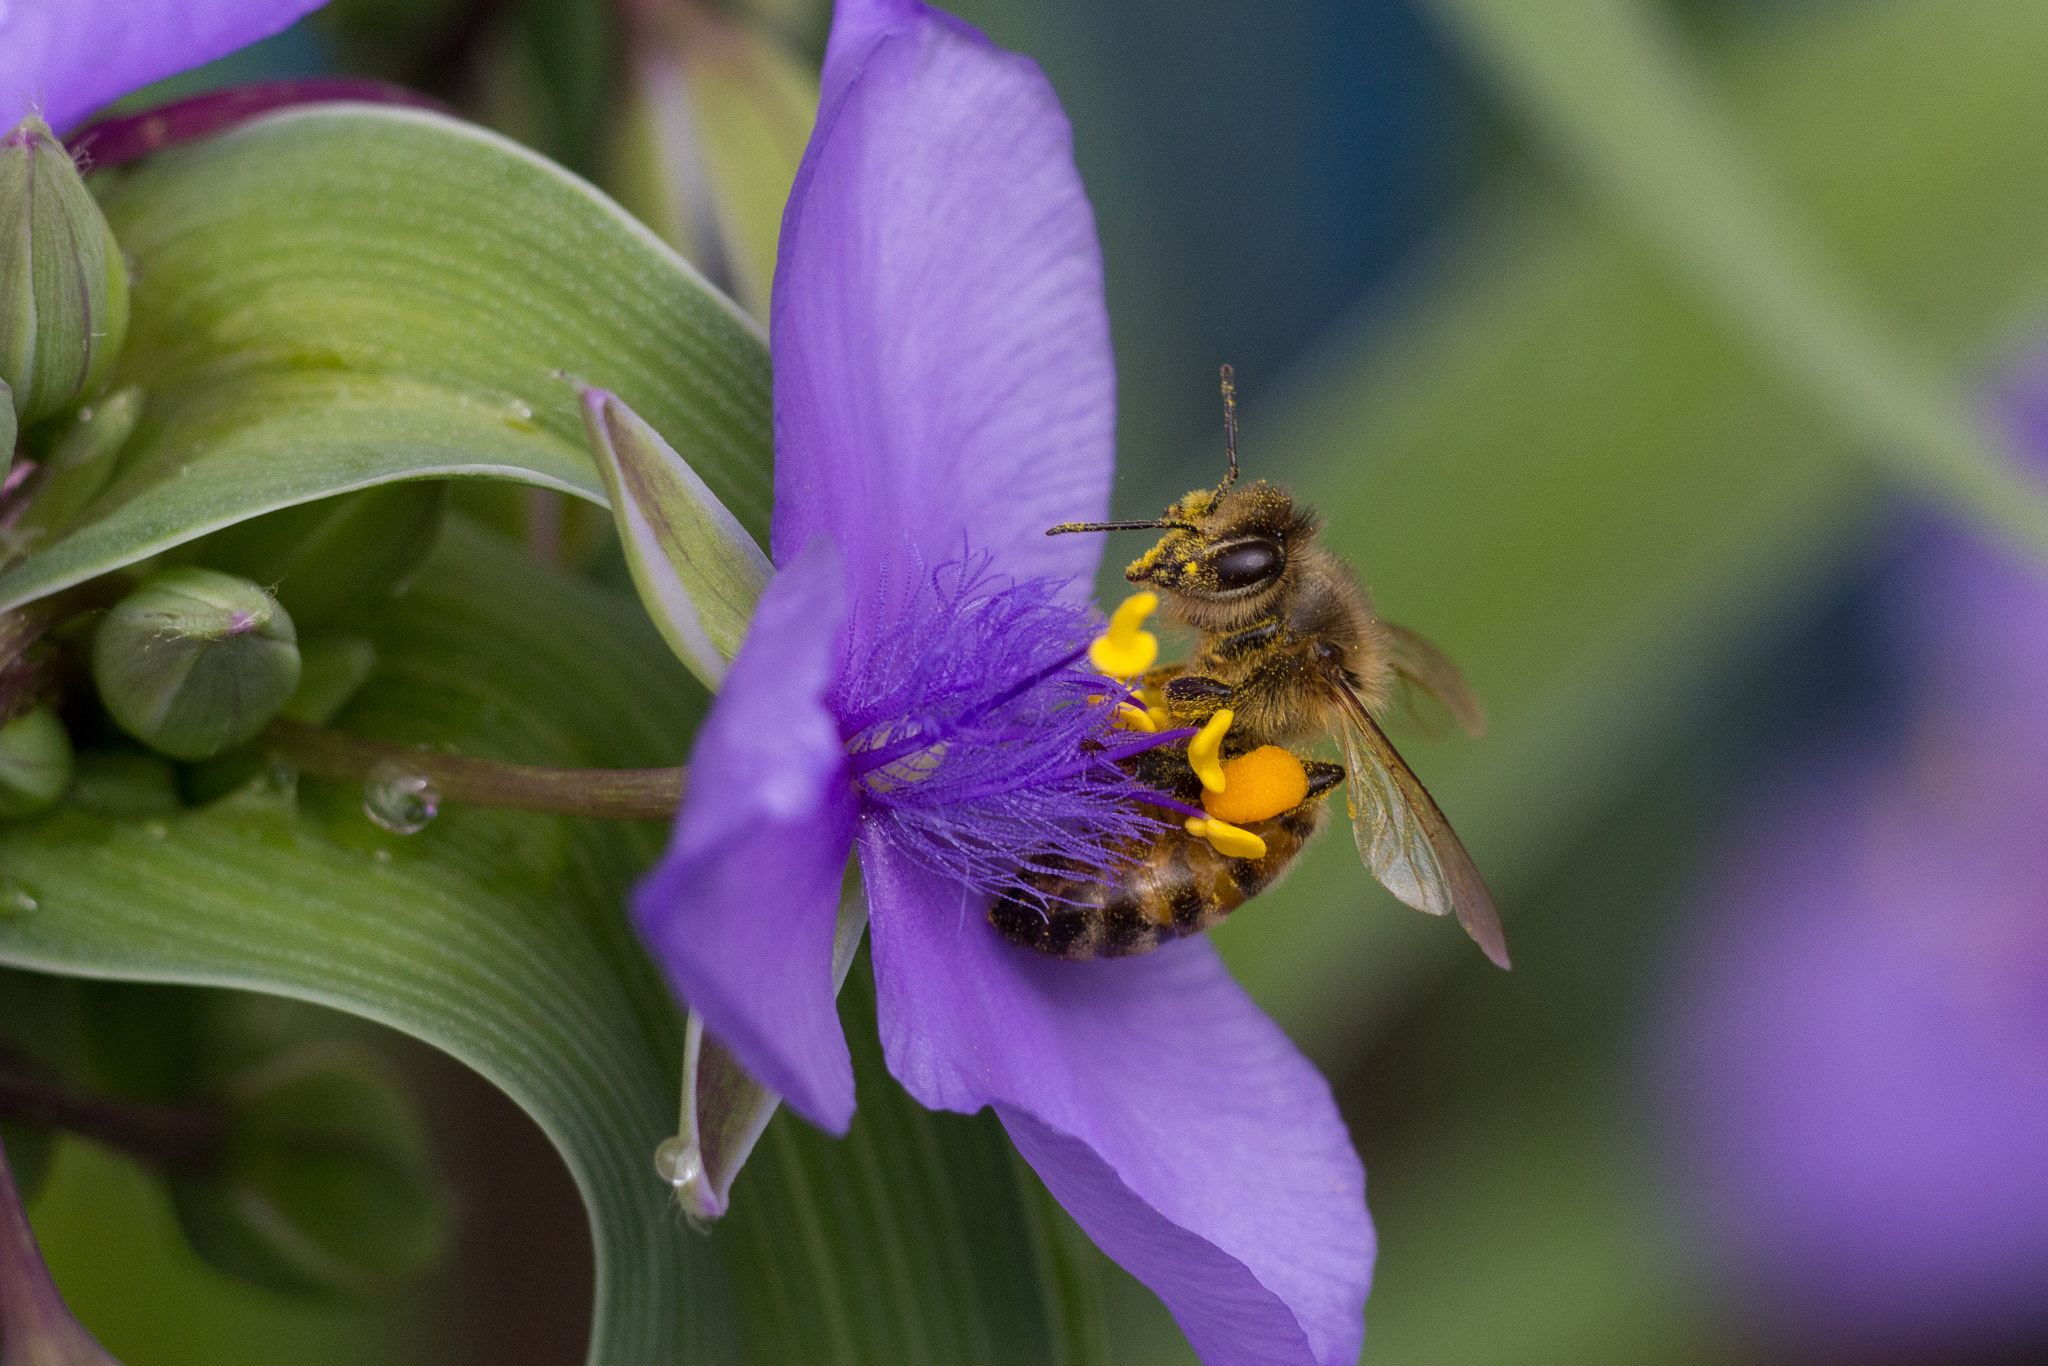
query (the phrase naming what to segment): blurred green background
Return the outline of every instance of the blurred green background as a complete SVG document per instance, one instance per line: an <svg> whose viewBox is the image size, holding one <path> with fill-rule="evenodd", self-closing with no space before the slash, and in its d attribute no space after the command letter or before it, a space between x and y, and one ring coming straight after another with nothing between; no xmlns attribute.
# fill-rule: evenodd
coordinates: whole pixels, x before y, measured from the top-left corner
<svg viewBox="0 0 2048 1366"><path fill-rule="evenodd" d="M1330 1076L1364 1155L1381 1248L1363 1360L1375 1363L1679 1363L1783 1360L1716 1288L1644 1109L1640 1033L1699 866L1774 754L1886 697L1885 662L1869 647L1870 583L1893 550L1901 505L1932 500L1964 518L1996 501L1997 447L1969 419L1977 382L2032 338L2048 296L2048 8L2028 0L1700 0L1651 6L1581 0L961 0L956 11L1042 63L1065 102L1104 241L1121 388L1118 516L1148 516L1221 462L1216 364L1238 367L1246 470L1285 481L1318 506L1385 613L1444 644L1490 708L1493 731L1477 743L1408 722L1394 736L1459 828L1502 903L1517 968L1500 976L1454 930L1402 909L1368 880L1340 835L1215 936L1246 984ZM458 1192L458 1252L439 1279L370 1317L298 1309L204 1269L172 1238L162 1197L115 1158L66 1143L33 1212L56 1270L84 1317L129 1362L574 1361L581 1355L591 1258L576 1199L551 1151L518 1112L456 1066L394 1043L424 1096ZM173 86L351 69L422 86L635 200L619 103L631 57L625 28L602 0L338 0L307 24ZM1135 1366L1193 1361L1162 1307L1100 1257L1114 1362ZM828 11L810 0L735 6L814 68ZM1113 541L1103 591L1142 540ZM95 1254L115 1237L156 1272ZM1872 386L1904 396L1893 406L1856 404ZM2024 507L1991 534L2028 535Z"/></svg>

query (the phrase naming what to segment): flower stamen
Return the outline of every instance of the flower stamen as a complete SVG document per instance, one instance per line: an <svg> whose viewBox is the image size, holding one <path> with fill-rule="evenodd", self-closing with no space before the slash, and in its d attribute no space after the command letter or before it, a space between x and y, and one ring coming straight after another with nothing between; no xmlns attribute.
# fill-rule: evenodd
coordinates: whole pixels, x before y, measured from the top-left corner
<svg viewBox="0 0 2048 1366"><path fill-rule="evenodd" d="M1089 659L1100 672L1121 679L1135 678L1150 668L1159 655L1159 641L1155 635L1142 629L1143 622L1158 606L1158 596L1150 592L1140 592L1126 599L1113 613L1108 628L1088 648Z"/></svg>
<svg viewBox="0 0 2048 1366"><path fill-rule="evenodd" d="M1265 841L1255 834L1212 817L1191 818L1185 822L1185 828L1190 834L1206 839L1217 852L1227 857L1250 859L1263 858L1267 851Z"/></svg>
<svg viewBox="0 0 2048 1366"><path fill-rule="evenodd" d="M1228 708L1216 710L1187 747L1189 763L1208 792L1220 794L1226 790L1226 777L1220 757L1223 740L1234 718L1234 713Z"/></svg>

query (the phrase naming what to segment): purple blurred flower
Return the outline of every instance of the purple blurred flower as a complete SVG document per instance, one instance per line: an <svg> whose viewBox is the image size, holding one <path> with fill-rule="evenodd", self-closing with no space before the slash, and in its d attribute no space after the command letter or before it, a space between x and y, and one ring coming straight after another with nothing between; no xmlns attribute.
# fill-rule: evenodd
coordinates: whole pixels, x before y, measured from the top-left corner
<svg viewBox="0 0 2048 1366"><path fill-rule="evenodd" d="M286 28L325 0L65 0L8 0L0 5L0 129L11 127L34 108L56 129L63 131L100 106L142 86L215 59Z"/></svg>
<svg viewBox="0 0 2048 1366"><path fill-rule="evenodd" d="M1160 1294L1209 1363L1351 1363L1357 1355L1374 1247L1359 1164L1324 1081L1238 988L1206 941L1185 941L1141 959L1070 964L1010 945L984 919L989 891L1035 850L1077 846L1134 818L1120 776L1083 745L1103 737L1102 681L1072 662L1095 627L1080 604L1100 546L1042 534L1049 524L1104 515L1113 465L1114 377L1093 217L1071 161L1070 128L1037 67L915 0L841 0L826 57L820 115L784 220L772 313L777 455L772 582L695 747L690 792L666 860L636 893L638 925L677 990L751 1071L822 1128L843 1132L854 1108L852 1068L834 1005L830 963L841 868L857 847L867 887L881 1031L890 1070L926 1106L969 1112L994 1105L1023 1155L1102 1247Z"/></svg>
<svg viewBox="0 0 2048 1366"><path fill-rule="evenodd" d="M1773 1329L1810 1348L1894 1359L1904 1352L1953 1353L2048 1329L2048 604L2042 571L1946 531L1913 554L1889 616L1914 672L1915 714L1906 735L1885 751L1812 763L1735 844L1672 1012L1671 1107L1716 1247L1742 1294ZM2048 456L2048 384L2016 405L2023 432Z"/></svg>

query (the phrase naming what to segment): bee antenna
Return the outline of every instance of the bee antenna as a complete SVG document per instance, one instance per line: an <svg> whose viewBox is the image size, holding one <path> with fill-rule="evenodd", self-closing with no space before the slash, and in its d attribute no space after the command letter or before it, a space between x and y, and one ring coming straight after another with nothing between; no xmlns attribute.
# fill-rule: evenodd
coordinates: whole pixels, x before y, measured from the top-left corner
<svg viewBox="0 0 2048 1366"><path fill-rule="evenodd" d="M1052 535L1075 533L1149 529L1178 529L1198 533L1201 528L1190 522L1162 519L1140 521L1060 524L1048 529L1045 534Z"/></svg>
<svg viewBox="0 0 2048 1366"><path fill-rule="evenodd" d="M1227 362L1220 367L1220 379L1224 410L1224 422L1228 463L1227 473L1217 491L1219 497L1233 486L1238 477L1237 424L1235 401L1234 370Z"/></svg>

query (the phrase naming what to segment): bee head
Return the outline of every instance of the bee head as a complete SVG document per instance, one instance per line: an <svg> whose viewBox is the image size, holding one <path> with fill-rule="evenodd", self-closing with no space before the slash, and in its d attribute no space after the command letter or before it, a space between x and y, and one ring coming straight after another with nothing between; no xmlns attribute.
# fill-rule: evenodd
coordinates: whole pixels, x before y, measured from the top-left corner
<svg viewBox="0 0 2048 1366"><path fill-rule="evenodd" d="M1318 525L1313 514L1297 506L1286 490L1261 480L1239 488L1233 374L1228 365L1221 367L1228 469L1219 486L1192 491L1168 507L1161 519L1145 522L1062 524L1047 533L1158 528L1167 534L1125 571L1127 580L1168 594L1183 620L1202 629L1226 628L1254 621L1272 611L1287 589L1291 557L1306 548Z"/></svg>
<svg viewBox="0 0 2048 1366"><path fill-rule="evenodd" d="M1193 491L1171 506L1161 521L1168 533L1125 571L1128 581L1151 587L1174 598L1183 618L1198 626L1217 627L1255 620L1271 612L1291 580L1290 563L1315 534L1316 521L1279 486L1260 481L1238 488Z"/></svg>

